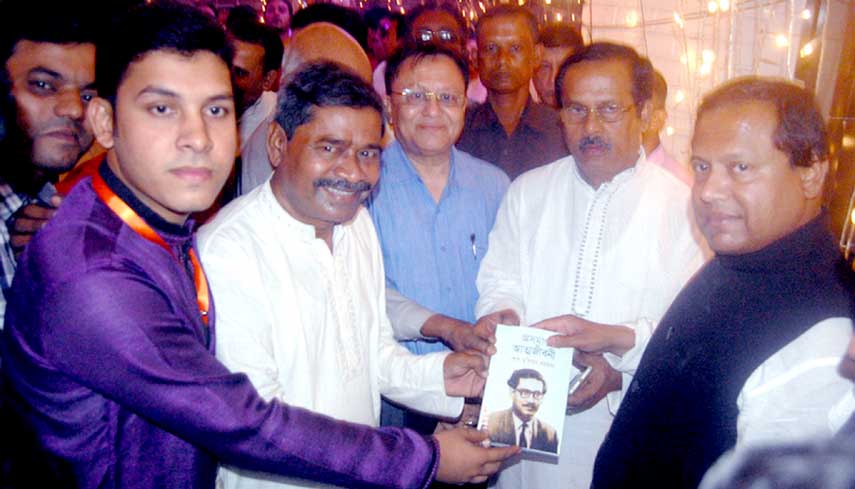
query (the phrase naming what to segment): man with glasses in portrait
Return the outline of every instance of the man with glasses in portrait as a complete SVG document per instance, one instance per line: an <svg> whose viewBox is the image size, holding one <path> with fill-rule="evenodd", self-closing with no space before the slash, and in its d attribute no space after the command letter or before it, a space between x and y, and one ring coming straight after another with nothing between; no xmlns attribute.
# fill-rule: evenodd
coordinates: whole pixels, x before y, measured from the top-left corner
<svg viewBox="0 0 855 489"><path fill-rule="evenodd" d="M594 43L571 56L560 68L556 85L564 138L572 155L526 173L512 183L499 211L478 276L477 329L492 330L495 323L528 325L558 329L567 336L578 329L577 339L584 336L587 322L623 325L640 337L651 332L683 285L704 260L702 239L690 219L690 190L662 168L646 161L641 148L641 135L648 122L653 71L649 61L639 56L631 47L607 43ZM596 452L608 431L620 400L616 390L623 384L621 361L632 361L626 354L610 366L613 359L591 347L588 355L576 350L569 378L588 365L594 369L577 391L568 398L562 450L557 464L524 459L499 474L498 487L530 488L551 487L589 488ZM549 346L563 346L552 337Z"/></svg>
<svg viewBox="0 0 855 489"><path fill-rule="evenodd" d="M510 389L510 395L512 402L511 408L490 414L487 425L490 440L495 443L514 445L524 448L548 452L557 453L558 445L558 437L554 428L536 417L542 401L546 393L546 383L542 375L535 369L520 369L513 372L507 382Z"/></svg>

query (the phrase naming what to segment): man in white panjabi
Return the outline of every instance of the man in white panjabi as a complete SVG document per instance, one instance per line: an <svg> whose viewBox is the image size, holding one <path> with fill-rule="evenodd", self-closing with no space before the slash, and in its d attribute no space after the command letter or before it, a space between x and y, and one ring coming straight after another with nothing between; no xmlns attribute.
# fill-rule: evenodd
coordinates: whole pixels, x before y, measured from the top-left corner
<svg viewBox="0 0 855 489"><path fill-rule="evenodd" d="M500 209L477 280L480 296L476 309L477 327L492 328L497 322L530 325L554 317L568 315L611 324L624 324L640 330L652 330L680 289L704 261L704 244L690 217L690 189L662 169L644 160L640 136L649 116L652 66L629 47L597 42L570 57L559 73L557 95L565 140L573 155L521 175L511 186ZM619 388L622 376L600 355L589 355L575 352L573 370L590 365L595 370L569 400L558 464L524 459L512 463L499 474L496 485L503 488L589 488L594 459L620 401Z"/></svg>
<svg viewBox="0 0 855 489"><path fill-rule="evenodd" d="M476 395L483 386L484 360L478 355L461 353L414 356L395 341L385 311L385 281L381 250L370 217L361 205L378 179L383 106L369 85L331 63L311 64L296 74L281 95L276 122L269 133L268 150L276 170L267 182L223 209L199 234L200 252L216 303L218 332L217 357L231 370L245 372L263 397L274 398L340 419L375 426L379 424L380 394L400 403L437 416L454 418L462 411L463 399L448 396ZM220 471L220 482L227 488L304 487L306 483L226 468Z"/></svg>

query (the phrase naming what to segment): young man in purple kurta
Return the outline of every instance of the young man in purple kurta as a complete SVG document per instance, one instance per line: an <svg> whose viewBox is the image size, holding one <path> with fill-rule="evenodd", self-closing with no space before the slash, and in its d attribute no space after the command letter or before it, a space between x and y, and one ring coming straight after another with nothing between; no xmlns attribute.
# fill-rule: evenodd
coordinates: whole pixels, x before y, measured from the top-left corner
<svg viewBox="0 0 855 489"><path fill-rule="evenodd" d="M69 195L55 217L32 241L20 259L18 276L12 288L2 345L11 419L26 431L29 439L18 440L27 463L12 466L27 472L40 487L213 487L219 461L248 469L281 474L349 487L425 487L435 478L456 482L481 478L497 470L499 461L513 452L477 447L483 436L472 432L453 432L426 439L406 430L373 430L281 404L263 402L244 375L231 373L214 358L215 309L195 253L189 213L209 207L231 169L236 142L234 104L229 76L230 53L223 32L197 11L182 7L146 6L114 25L111 41L98 48L97 78L101 97L90 102L87 115L98 140L109 152L97 176L83 181Z"/></svg>

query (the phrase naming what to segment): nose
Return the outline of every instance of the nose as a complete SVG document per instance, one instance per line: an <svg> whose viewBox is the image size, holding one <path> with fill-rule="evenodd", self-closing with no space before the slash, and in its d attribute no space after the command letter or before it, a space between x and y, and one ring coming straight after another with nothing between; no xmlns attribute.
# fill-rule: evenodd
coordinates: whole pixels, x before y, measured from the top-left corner
<svg viewBox="0 0 855 489"><path fill-rule="evenodd" d="M60 92L57 96L57 101L55 107L55 114L60 117L64 117L74 120L78 120L82 119L85 112L85 108L81 96L79 89L68 89Z"/></svg>
<svg viewBox="0 0 855 489"><path fill-rule="evenodd" d="M583 127L585 130L586 134L597 133L602 129L602 122L599 117L595 110L591 109L582 123Z"/></svg>
<svg viewBox="0 0 855 489"><path fill-rule="evenodd" d="M718 169L714 166L710 165L706 172L695 174L695 180L693 186L693 191L703 203L711 203L723 198L727 188L727 176L725 171Z"/></svg>
<svg viewBox="0 0 855 489"><path fill-rule="evenodd" d="M440 106L439 108L438 94L432 94L434 95L426 99L422 107L422 112L426 114L431 115L439 112Z"/></svg>
<svg viewBox="0 0 855 489"><path fill-rule="evenodd" d="M344 179L352 183L363 181L367 181L367 175L363 167L360 163L356 150L351 149L342 154L340 158L339 158L334 171L336 177Z"/></svg>
<svg viewBox="0 0 855 489"><path fill-rule="evenodd" d="M189 150L200 153L209 151L213 144L206 121L202 114L187 113L182 117L180 131L177 143L180 148Z"/></svg>

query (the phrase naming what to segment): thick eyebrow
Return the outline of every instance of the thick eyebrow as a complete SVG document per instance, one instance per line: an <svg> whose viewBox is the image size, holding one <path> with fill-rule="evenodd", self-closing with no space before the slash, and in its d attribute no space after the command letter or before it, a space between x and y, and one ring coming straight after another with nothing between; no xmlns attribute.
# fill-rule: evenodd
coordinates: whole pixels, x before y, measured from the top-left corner
<svg viewBox="0 0 855 489"><path fill-rule="evenodd" d="M28 72L30 75L35 74L43 74L55 79L64 79L63 75L60 73L43 66L38 66L33 68Z"/></svg>
<svg viewBox="0 0 855 489"><path fill-rule="evenodd" d="M147 86L137 94L137 98L141 97L141 96L150 94L155 95L159 95L175 99L180 99L181 95L172 90L166 88L155 86ZM208 103L216 101L232 101L234 96L230 93L223 93L221 94L217 94L207 98L206 101Z"/></svg>

